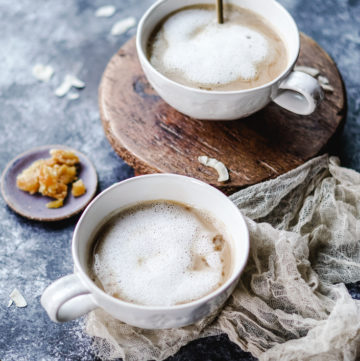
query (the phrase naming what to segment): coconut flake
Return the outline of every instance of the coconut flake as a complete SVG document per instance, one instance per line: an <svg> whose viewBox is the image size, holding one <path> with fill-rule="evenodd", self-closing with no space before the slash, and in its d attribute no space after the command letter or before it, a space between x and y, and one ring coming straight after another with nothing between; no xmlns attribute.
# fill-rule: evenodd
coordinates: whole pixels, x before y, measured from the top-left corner
<svg viewBox="0 0 360 361"><path fill-rule="evenodd" d="M304 66L295 66L294 69L296 71L300 71L305 73L311 76L316 77L320 74L320 71L317 69L312 67Z"/></svg>
<svg viewBox="0 0 360 361"><path fill-rule="evenodd" d="M324 76L320 75L317 78L320 84L327 85L329 85L330 84L328 78Z"/></svg>
<svg viewBox="0 0 360 361"><path fill-rule="evenodd" d="M218 179L219 182L224 182L228 180L229 178L228 170L227 169L223 163L214 158L210 158L206 156L198 156L198 161L202 164L206 166L214 168L217 172L219 176Z"/></svg>
<svg viewBox="0 0 360 361"><path fill-rule="evenodd" d="M16 287L10 294L9 296L11 300L12 301L14 302L16 306L21 308L27 306L27 303L25 299L18 289ZM8 307L10 307L11 306L10 301Z"/></svg>
<svg viewBox="0 0 360 361"><path fill-rule="evenodd" d="M59 97L63 97L70 89L72 85L71 83L67 77L65 77L65 79L61 85L55 90L55 95L57 95Z"/></svg>
<svg viewBox="0 0 360 361"><path fill-rule="evenodd" d="M324 84L320 83L321 88L326 91L329 92L334 92L335 88L328 84Z"/></svg>
<svg viewBox="0 0 360 361"><path fill-rule="evenodd" d="M52 76L54 72L54 69L49 65L37 64L33 67L32 72L33 76L39 80L44 82L48 82Z"/></svg>
<svg viewBox="0 0 360 361"><path fill-rule="evenodd" d="M70 100L75 100L79 98L79 93L71 92L69 94L68 92L67 98Z"/></svg>
<svg viewBox="0 0 360 361"><path fill-rule="evenodd" d="M69 76L71 80L72 84L73 87L81 89L85 87L85 83L74 76L70 75Z"/></svg>
<svg viewBox="0 0 360 361"><path fill-rule="evenodd" d="M320 75L317 78L318 81L322 89L328 92L333 92L334 90L335 89L331 86L328 78L324 76Z"/></svg>
<svg viewBox="0 0 360 361"><path fill-rule="evenodd" d="M320 75L320 71L318 69L310 67L304 66L295 66L294 69L296 71L300 71L317 78L319 84L322 89L328 92L333 92L335 89L331 86L328 78L324 76Z"/></svg>
<svg viewBox="0 0 360 361"><path fill-rule="evenodd" d="M124 33L131 28L136 24L136 19L133 17L129 17L115 23L112 28L111 30L111 34L115 36L118 35L120 35Z"/></svg>
<svg viewBox="0 0 360 361"><path fill-rule="evenodd" d="M8 303L7 307L11 307L12 303L13 305L13 301L11 298Z"/></svg>
<svg viewBox="0 0 360 361"><path fill-rule="evenodd" d="M110 17L115 13L116 9L114 6L110 5L106 5L101 7L96 10L95 15L97 17Z"/></svg>
<svg viewBox="0 0 360 361"><path fill-rule="evenodd" d="M72 75L66 75L64 80L62 84L55 90L55 95L59 96L57 97L62 97L67 93L68 93L72 86L73 87L78 88L80 89L85 87L85 83L74 76Z"/></svg>

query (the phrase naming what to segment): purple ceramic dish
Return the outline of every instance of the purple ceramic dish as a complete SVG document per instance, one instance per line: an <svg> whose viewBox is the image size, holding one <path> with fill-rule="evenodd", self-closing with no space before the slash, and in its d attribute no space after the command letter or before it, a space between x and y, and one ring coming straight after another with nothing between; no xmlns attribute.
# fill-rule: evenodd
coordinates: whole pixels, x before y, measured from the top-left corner
<svg viewBox="0 0 360 361"><path fill-rule="evenodd" d="M1 193L8 206L17 213L29 219L43 221L55 221L68 218L76 214L85 208L94 196L97 188L97 176L95 168L89 159L83 154L69 147L62 145L47 145L31 149L31 150L21 154L9 162L2 174L1 181ZM52 149L64 149L71 150L80 158L80 166L78 170L78 178L82 179L86 188L86 194L76 198L71 195L70 187L68 195L64 201L63 207L52 209L47 208L46 204L54 199L37 194L32 195L17 188L16 183L16 179L19 174L37 160L51 157L49 151Z"/></svg>

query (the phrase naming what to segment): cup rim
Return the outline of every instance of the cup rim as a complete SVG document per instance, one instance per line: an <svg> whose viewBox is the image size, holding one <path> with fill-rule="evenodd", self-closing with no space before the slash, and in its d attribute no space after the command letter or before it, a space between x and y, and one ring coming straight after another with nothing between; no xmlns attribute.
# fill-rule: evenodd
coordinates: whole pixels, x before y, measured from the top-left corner
<svg viewBox="0 0 360 361"><path fill-rule="evenodd" d="M290 58L287 66L278 76L267 83L256 87L247 89L219 91L220 90L206 90L188 86L174 81L175 80L170 79L158 71L150 62L144 53L141 45L141 41L144 35L143 32L143 26L148 17L162 4L167 1L175 1L173 0L158 0L151 6L147 10L141 18L137 26L136 41L136 47L138 56L141 62L146 64L151 70L155 72L157 76L171 84L182 88L186 90L201 94L212 94L216 95L233 94L238 94L251 93L271 86L286 76L292 69L298 58L300 50L300 34L296 22L286 8L277 1L273 0L273 4L281 10L295 29L297 34L296 38L297 46L297 50L292 58ZM178 9L182 8L181 7L180 3ZM230 0L231 4L232 0Z"/></svg>
<svg viewBox="0 0 360 361"><path fill-rule="evenodd" d="M153 311L170 311L181 310L201 305L216 297L227 289L239 278L247 263L250 250L250 241L248 228L243 215L233 202L224 194L213 186L194 178L181 175L166 173L160 174L149 174L130 178L114 184L107 188L91 201L82 214L76 225L72 239L72 256L76 272L87 286L91 294L95 293L99 294L107 300L120 306L136 310ZM219 287L212 292L200 298L193 301L177 305L167 306L153 306L137 304L121 300L111 296L101 289L93 282L80 264L77 245L79 241L79 230L84 219L89 211L99 199L116 188L130 182L135 182L140 178L181 178L185 181L196 182L199 186L206 187L211 191L220 193L229 203L230 207L233 207L234 211L239 217L239 219L242 224L243 232L242 241L245 245L245 252L243 262L239 264L228 279Z"/></svg>

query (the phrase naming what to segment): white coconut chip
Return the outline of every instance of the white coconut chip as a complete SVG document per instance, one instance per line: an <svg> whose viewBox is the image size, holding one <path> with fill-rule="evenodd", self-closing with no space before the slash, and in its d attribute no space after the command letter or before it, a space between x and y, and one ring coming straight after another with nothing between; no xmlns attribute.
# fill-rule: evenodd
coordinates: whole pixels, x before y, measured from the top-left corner
<svg viewBox="0 0 360 361"><path fill-rule="evenodd" d="M317 78L318 81L322 89L328 92L333 92L334 90L335 89L331 86L328 78L324 76L320 75Z"/></svg>
<svg viewBox="0 0 360 361"><path fill-rule="evenodd" d="M41 81L46 82L48 82L51 78L54 72L54 70L50 65L36 64L32 69L32 73L34 77Z"/></svg>
<svg viewBox="0 0 360 361"><path fill-rule="evenodd" d="M25 299L18 289L16 287L10 294L9 296L11 300L15 303L16 306L21 308L27 306L27 303ZM9 307L12 305L8 306Z"/></svg>
<svg viewBox="0 0 360 361"><path fill-rule="evenodd" d="M228 180L229 178L228 170L227 169L223 163L214 158L210 158L206 156L198 156L198 161L202 164L206 166L214 168L217 172L219 176L218 179L219 182L224 182Z"/></svg>
<svg viewBox="0 0 360 361"><path fill-rule="evenodd" d="M12 303L13 305L13 301L11 298L8 303L7 307L11 307Z"/></svg>
<svg viewBox="0 0 360 361"><path fill-rule="evenodd" d="M324 76L320 75L317 78L320 84L327 85L329 85L330 84L328 78Z"/></svg>
<svg viewBox="0 0 360 361"><path fill-rule="evenodd" d="M97 17L110 17L115 13L116 9L114 6L110 5L106 5L101 7L96 10L95 15Z"/></svg>
<svg viewBox="0 0 360 361"><path fill-rule="evenodd" d="M318 69L306 66L295 66L294 69L296 71L300 71L305 73L314 77L317 77L320 73L320 71Z"/></svg>
<svg viewBox="0 0 360 361"><path fill-rule="evenodd" d="M69 94L68 92L67 98L70 100L75 100L79 98L79 93L71 92Z"/></svg>
<svg viewBox="0 0 360 361"><path fill-rule="evenodd" d="M72 85L72 84L66 76L65 79L61 85L55 90L55 95L57 95L59 97L63 97L70 89Z"/></svg>
<svg viewBox="0 0 360 361"><path fill-rule="evenodd" d="M85 87L85 83L79 79L74 76L70 75L68 75L71 80L72 84L72 86L76 88L81 89Z"/></svg>
<svg viewBox="0 0 360 361"><path fill-rule="evenodd" d="M120 35L124 33L131 28L136 24L136 19L133 17L129 17L115 23L112 28L111 30L111 34L115 36Z"/></svg>
<svg viewBox="0 0 360 361"><path fill-rule="evenodd" d="M310 67L304 66L295 66L294 69L296 71L300 71L317 78L319 84L321 88L325 91L330 92L334 92L335 89L331 86L328 78L324 76L320 75L320 71L318 69Z"/></svg>
<svg viewBox="0 0 360 361"><path fill-rule="evenodd" d="M73 87L78 88L80 89L85 87L85 83L74 76L72 75L66 75L64 80L62 84L55 90L55 95L59 96L57 97L62 97L67 93L68 93L72 86Z"/></svg>
<svg viewBox="0 0 360 361"><path fill-rule="evenodd" d="M321 88L326 91L329 92L334 92L335 89L329 84L324 84L320 83Z"/></svg>

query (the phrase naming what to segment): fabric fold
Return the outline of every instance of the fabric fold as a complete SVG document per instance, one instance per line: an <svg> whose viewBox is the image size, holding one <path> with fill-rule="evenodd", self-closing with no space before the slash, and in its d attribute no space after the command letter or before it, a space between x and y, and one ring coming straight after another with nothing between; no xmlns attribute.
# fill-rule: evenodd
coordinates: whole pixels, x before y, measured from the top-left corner
<svg viewBox="0 0 360 361"><path fill-rule="evenodd" d="M127 361L163 360L177 352L182 346L197 338L226 333L232 341L262 361L286 360L355 360L360 357L360 301L352 299L343 283L360 282L360 174L352 170L340 167L338 159L325 155L313 159L299 167L275 179L249 187L233 194L230 198L244 214L250 233L251 247L248 263L234 292L221 311L196 324L179 329L161 330L142 330L113 319L105 311L98 309L88 315L85 332L94 337L94 349L98 356L106 360L121 358Z"/></svg>

